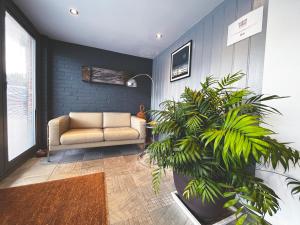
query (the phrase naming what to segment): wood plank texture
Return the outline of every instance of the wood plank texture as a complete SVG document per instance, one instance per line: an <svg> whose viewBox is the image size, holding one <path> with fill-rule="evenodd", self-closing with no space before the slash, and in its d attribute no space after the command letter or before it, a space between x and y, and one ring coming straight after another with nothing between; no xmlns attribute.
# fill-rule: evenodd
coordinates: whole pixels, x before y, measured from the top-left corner
<svg viewBox="0 0 300 225"><path fill-rule="evenodd" d="M264 59L268 0L226 0L184 34L173 44L154 59L153 64L154 92L152 95L152 109L158 109L161 102L167 99L178 99L186 86L193 88L199 88L200 82L204 80L207 75L213 75L217 77L221 77L229 73L233 73L241 70L247 74L246 78L238 84L239 88L248 86L258 93L261 93L261 87ZM264 14L263 31L256 35L241 41L231 46L227 47L227 29L230 24L240 17L262 5L265 7ZM179 47L192 39L193 40L191 77L170 83L170 65L171 53Z"/></svg>

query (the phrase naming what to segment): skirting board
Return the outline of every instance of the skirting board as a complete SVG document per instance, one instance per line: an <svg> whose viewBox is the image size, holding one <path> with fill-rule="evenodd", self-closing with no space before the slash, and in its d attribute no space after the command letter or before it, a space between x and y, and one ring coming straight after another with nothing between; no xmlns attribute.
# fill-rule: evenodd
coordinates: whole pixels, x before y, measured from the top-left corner
<svg viewBox="0 0 300 225"><path fill-rule="evenodd" d="M182 210L185 214L191 221L194 225L203 225L205 224L201 224L196 218L189 210L181 200L178 196L177 192L175 191L173 192L171 192L172 197ZM212 225L226 225L231 222L235 221L238 216L239 218L242 214L241 212L237 217L234 214L215 223ZM237 210L233 209L235 208L231 208L231 209L233 212Z"/></svg>

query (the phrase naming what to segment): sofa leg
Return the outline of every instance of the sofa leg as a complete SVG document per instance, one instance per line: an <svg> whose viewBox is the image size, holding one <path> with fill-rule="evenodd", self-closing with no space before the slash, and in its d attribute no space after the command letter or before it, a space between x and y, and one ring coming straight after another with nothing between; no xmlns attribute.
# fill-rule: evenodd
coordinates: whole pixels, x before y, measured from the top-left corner
<svg viewBox="0 0 300 225"><path fill-rule="evenodd" d="M49 134L49 124L47 127L47 151L48 149L47 154L47 161L50 162L50 150L49 145L50 147Z"/></svg>
<svg viewBox="0 0 300 225"><path fill-rule="evenodd" d="M139 149L143 151L147 150L146 149L146 144L145 143L143 144L138 144Z"/></svg>

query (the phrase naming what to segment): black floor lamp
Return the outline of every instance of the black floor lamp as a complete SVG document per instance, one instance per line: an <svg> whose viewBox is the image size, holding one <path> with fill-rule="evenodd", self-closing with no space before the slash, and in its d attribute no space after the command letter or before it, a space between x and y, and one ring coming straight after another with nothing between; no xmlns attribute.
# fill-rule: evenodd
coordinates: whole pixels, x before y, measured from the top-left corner
<svg viewBox="0 0 300 225"><path fill-rule="evenodd" d="M129 87L136 88L138 85L136 80L135 79L135 78L140 77L145 77L150 79L152 83L151 94L155 93L154 92L153 89L154 91L154 83L153 79L150 75L146 74L138 74L136 75L131 78L126 82L126 86ZM145 150L144 152L140 154L140 158L144 160L143 158L146 154ZM149 127L145 126L148 128L150 128L150 125Z"/></svg>
<svg viewBox="0 0 300 225"><path fill-rule="evenodd" d="M147 74L138 74L134 76L127 81L126 84L127 87L132 87L136 88L138 86L137 84L137 80L136 82L135 78L140 77L142 76L147 77L151 80L152 84L152 90L154 87L154 82L151 76Z"/></svg>

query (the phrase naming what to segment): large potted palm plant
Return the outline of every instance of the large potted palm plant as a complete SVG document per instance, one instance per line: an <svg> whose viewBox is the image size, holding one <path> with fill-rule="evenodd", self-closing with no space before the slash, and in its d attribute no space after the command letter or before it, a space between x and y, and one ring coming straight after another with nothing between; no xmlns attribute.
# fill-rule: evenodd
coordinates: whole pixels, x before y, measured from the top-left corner
<svg viewBox="0 0 300 225"><path fill-rule="evenodd" d="M249 212L237 219L237 224L244 224L248 217L252 217L252 224L266 224L264 218L266 214L273 215L279 210L279 198L273 190L265 184L263 180L255 176L256 165L264 166L275 169L281 165L287 172L291 165L299 167L299 152L291 148L285 143L281 143L271 136L275 133L267 127L264 121L266 115L281 112L265 104L268 101L282 98L275 95L269 96L253 94L248 88L240 89L234 88L234 84L243 78L245 74L239 73L227 75L219 81L211 77L207 77L200 90L185 89L179 101L168 100L161 103L161 110L155 110L151 112L153 117L157 123L153 132L160 136L159 140L151 144L148 148L151 160L155 163L156 167L153 171L153 187L155 191L159 190L160 181L164 170L169 168L173 170L175 185L179 196L194 214L207 223L226 214L225 209L234 206L237 210L236 215L245 210ZM287 176L287 185L293 185L292 194L300 194L300 182Z"/></svg>

